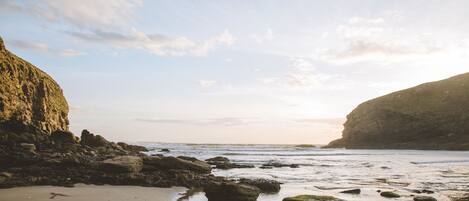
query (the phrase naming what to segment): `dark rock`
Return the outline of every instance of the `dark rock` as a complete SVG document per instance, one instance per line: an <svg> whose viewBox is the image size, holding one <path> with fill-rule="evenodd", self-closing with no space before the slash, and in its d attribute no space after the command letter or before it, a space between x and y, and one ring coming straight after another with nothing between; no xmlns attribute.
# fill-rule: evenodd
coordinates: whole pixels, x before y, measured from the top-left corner
<svg viewBox="0 0 469 201"><path fill-rule="evenodd" d="M170 150L166 148L164 148L159 151L161 152L170 152Z"/></svg>
<svg viewBox="0 0 469 201"><path fill-rule="evenodd" d="M432 194L435 192L430 190L425 189L421 191L423 193Z"/></svg>
<svg viewBox="0 0 469 201"><path fill-rule="evenodd" d="M299 165L297 164L285 164L273 161L270 161L266 163L261 166L260 168L265 169L269 169L274 167L277 168L286 167L295 168L299 168Z"/></svg>
<svg viewBox="0 0 469 201"><path fill-rule="evenodd" d="M389 94L366 102L361 104L348 115L344 127L342 138L329 143L328 147L363 148L398 149L434 149L457 150L469 150L469 135L466 134L469 129L469 93L467 93L469 84L469 72L449 78L444 80L422 84L418 86Z"/></svg>
<svg viewBox="0 0 469 201"><path fill-rule="evenodd" d="M126 143L122 142L118 142L117 145L118 145L124 149L124 150L137 153L140 152L146 152L149 150L146 147L137 145L130 145Z"/></svg>
<svg viewBox="0 0 469 201"><path fill-rule="evenodd" d="M417 196L412 199L415 201L436 201L438 200L432 197L426 196Z"/></svg>
<svg viewBox="0 0 469 201"><path fill-rule="evenodd" d="M12 174L7 172L0 172L0 185L9 181L12 176Z"/></svg>
<svg viewBox="0 0 469 201"><path fill-rule="evenodd" d="M106 146L110 144L110 142L108 141L103 137L99 135L96 135L96 136L92 133L91 133L86 129L82 131L81 135L81 139L80 143L83 145L86 145L92 147L101 147Z"/></svg>
<svg viewBox="0 0 469 201"><path fill-rule="evenodd" d="M36 149L36 146L34 144L28 143L21 143L20 145L25 152L31 153L35 153Z"/></svg>
<svg viewBox="0 0 469 201"><path fill-rule="evenodd" d="M256 187L244 184L239 184L232 182L213 182L203 188L208 201L256 201L260 193L260 189Z"/></svg>
<svg viewBox="0 0 469 201"><path fill-rule="evenodd" d="M114 158L105 160L101 162L100 166L102 170L113 172L131 172L136 173L141 171L143 166L143 162L141 158L140 157L132 156L119 156Z"/></svg>
<svg viewBox="0 0 469 201"><path fill-rule="evenodd" d="M202 161L197 160L195 161L185 160L180 158L170 157L144 157L143 162L146 167L144 167L148 170L156 169L165 170L188 170L197 172L202 173L210 173L211 169L210 165Z"/></svg>
<svg viewBox="0 0 469 201"><path fill-rule="evenodd" d="M279 192L281 187L280 186L281 183L277 181L273 180L263 179L249 179L242 178L239 182L243 184L245 184L258 187L263 193L275 193Z"/></svg>
<svg viewBox="0 0 469 201"><path fill-rule="evenodd" d="M382 197L391 198L398 198L401 196L398 194L393 192L387 191L383 191L385 192L381 192L380 194Z"/></svg>
<svg viewBox="0 0 469 201"><path fill-rule="evenodd" d="M342 191L339 193L352 194L360 194L361 192L361 190L359 189L353 189L349 190Z"/></svg>
<svg viewBox="0 0 469 201"><path fill-rule="evenodd" d="M205 160L208 162L230 162L230 160L228 158L220 156L216 156L218 157L215 157L211 158Z"/></svg>
<svg viewBox="0 0 469 201"><path fill-rule="evenodd" d="M283 199L283 201L344 201L344 200L330 196L326 196L310 195L297 195L299 196L292 197L288 197Z"/></svg>
<svg viewBox="0 0 469 201"><path fill-rule="evenodd" d="M72 133L68 131L64 131L58 130L52 133L50 137L54 142L59 143L68 143L75 144L79 141L78 137L77 137Z"/></svg>
<svg viewBox="0 0 469 201"><path fill-rule="evenodd" d="M28 62L22 59L5 49L2 39L0 42L0 106L0 124L7 122L10 124L25 125L30 126L44 133L49 134L56 130L68 130L68 120L67 116L69 111L67 102L64 97L62 90L56 82L47 74Z"/></svg>
<svg viewBox="0 0 469 201"><path fill-rule="evenodd" d="M225 157L217 156L218 157L211 158L206 160L208 164L213 165L218 169L225 169L223 170L238 168L254 168L254 165L240 164L231 163L229 159Z"/></svg>

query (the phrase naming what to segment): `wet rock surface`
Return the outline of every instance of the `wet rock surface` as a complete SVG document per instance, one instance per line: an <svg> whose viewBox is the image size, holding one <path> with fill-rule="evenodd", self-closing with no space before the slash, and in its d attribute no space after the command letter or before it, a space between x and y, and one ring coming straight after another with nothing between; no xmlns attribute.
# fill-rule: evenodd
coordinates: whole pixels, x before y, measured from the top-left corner
<svg viewBox="0 0 469 201"><path fill-rule="evenodd" d="M224 170L238 168L254 168L254 165L240 164L232 163L229 159L225 157L217 156L218 157L211 158L206 160L207 163L215 166L215 168Z"/></svg>
<svg viewBox="0 0 469 201"><path fill-rule="evenodd" d="M299 195L297 196L284 198L283 201L344 201L344 200L330 196L326 196L310 195Z"/></svg>
<svg viewBox="0 0 469 201"><path fill-rule="evenodd" d="M397 198L402 197L398 194L393 192L387 191L383 191L385 192L381 192L380 194L382 197L391 198Z"/></svg>
<svg viewBox="0 0 469 201"><path fill-rule="evenodd" d="M239 180L239 183L245 184L257 187L264 193L276 193L280 191L281 187L281 183L277 181L273 180L263 179L249 179L243 178Z"/></svg>
<svg viewBox="0 0 469 201"><path fill-rule="evenodd" d="M213 201L256 201L261 191L260 189L254 186L232 182L213 182L205 187L204 191L208 200Z"/></svg>
<svg viewBox="0 0 469 201"><path fill-rule="evenodd" d="M415 201L436 201L438 200L434 198L429 196L417 196L412 199Z"/></svg>

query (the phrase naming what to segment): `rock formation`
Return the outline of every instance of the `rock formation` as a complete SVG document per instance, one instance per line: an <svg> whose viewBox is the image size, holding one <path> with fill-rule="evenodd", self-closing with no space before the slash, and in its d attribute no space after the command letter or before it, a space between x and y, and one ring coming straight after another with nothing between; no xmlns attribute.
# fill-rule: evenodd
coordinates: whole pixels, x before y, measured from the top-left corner
<svg viewBox="0 0 469 201"><path fill-rule="evenodd" d="M6 49L2 39L0 37L0 124L10 124L31 126L46 133L50 133L57 130L68 130L68 105L58 84L47 74L26 61L18 57Z"/></svg>
<svg viewBox="0 0 469 201"><path fill-rule="evenodd" d="M417 149L437 149L460 150L469 150L469 72L443 80L439 81L422 84L418 86L386 95L366 102L361 104L348 115L346 123L344 124L343 137L330 143L327 147L364 148Z"/></svg>

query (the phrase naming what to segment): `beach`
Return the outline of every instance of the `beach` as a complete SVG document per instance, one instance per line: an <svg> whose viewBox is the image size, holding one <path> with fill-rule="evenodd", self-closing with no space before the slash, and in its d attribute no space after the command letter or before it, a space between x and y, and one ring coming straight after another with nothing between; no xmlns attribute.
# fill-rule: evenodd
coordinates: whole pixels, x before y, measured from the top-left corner
<svg viewBox="0 0 469 201"><path fill-rule="evenodd" d="M84 201L100 200L105 201L150 201L148 200L157 201L176 201L186 189L182 187L162 188L149 187L127 186L94 185L76 184L75 187L38 186L24 187L19 187L7 189L0 189L0 201L43 201L45 200Z"/></svg>

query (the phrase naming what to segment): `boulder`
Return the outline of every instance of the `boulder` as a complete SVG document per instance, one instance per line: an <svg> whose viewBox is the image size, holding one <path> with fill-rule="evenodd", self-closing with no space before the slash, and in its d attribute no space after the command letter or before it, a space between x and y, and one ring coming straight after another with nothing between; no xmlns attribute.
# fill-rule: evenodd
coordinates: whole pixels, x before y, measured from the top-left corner
<svg viewBox="0 0 469 201"><path fill-rule="evenodd" d="M68 143L75 144L79 141L78 137L77 137L72 133L68 131L64 131L58 130L52 133L50 137L54 142L59 143Z"/></svg>
<svg viewBox="0 0 469 201"><path fill-rule="evenodd" d="M11 179L12 175L11 173L5 172L0 172L0 185L5 183L9 181Z"/></svg>
<svg viewBox="0 0 469 201"><path fill-rule="evenodd" d="M434 198L429 196L417 196L412 199L415 201L436 201L438 200Z"/></svg>
<svg viewBox="0 0 469 201"><path fill-rule="evenodd" d="M380 194L382 197L391 198L397 198L402 197L398 194L393 192L387 191L383 191L385 192L381 192Z"/></svg>
<svg viewBox="0 0 469 201"><path fill-rule="evenodd" d="M330 196L326 196L310 195L299 195L297 196L284 198L283 201L344 201L344 200L334 197Z"/></svg>
<svg viewBox="0 0 469 201"><path fill-rule="evenodd" d="M228 158L220 156L216 156L218 157L215 157L211 158L205 160L208 162L230 162L230 160Z"/></svg>
<svg viewBox="0 0 469 201"><path fill-rule="evenodd" d="M213 182L204 187L205 194L209 201L256 201L260 193L260 189L256 187L244 184L239 184L232 182Z"/></svg>
<svg viewBox="0 0 469 201"><path fill-rule="evenodd" d="M141 171L142 170L143 162L141 158L136 156L118 156L111 159L108 159L101 162L100 167L105 171L115 172L120 173L136 173Z"/></svg>
<svg viewBox="0 0 469 201"><path fill-rule="evenodd" d="M110 142L108 141L103 137L99 135L95 135L87 130L86 129L82 131L81 135L81 139L80 144L85 145L92 147L99 147L106 146L110 144Z"/></svg>
<svg viewBox="0 0 469 201"><path fill-rule="evenodd" d="M6 50L2 39L0 37L0 124L19 125L24 125L32 127L44 133L49 134L56 130L68 130L68 118L67 116L69 111L67 102L59 85L48 75L33 65L10 52Z"/></svg>
<svg viewBox="0 0 469 201"><path fill-rule="evenodd" d="M286 167L295 168L299 168L299 165L297 164L285 164L273 161L270 161L266 163L261 166L260 168L265 169L270 169L274 167L277 168Z"/></svg>
<svg viewBox="0 0 469 201"><path fill-rule="evenodd" d="M210 173L211 169L210 165L202 161L197 160L195 161L185 160L180 158L172 157L144 157L143 162L146 167L146 169L150 170L154 169L167 170L188 170L203 173Z"/></svg>
<svg viewBox="0 0 469 201"><path fill-rule="evenodd" d="M208 164L213 165L218 169L225 169L223 170L238 168L254 168L254 165L239 164L231 163L229 159L225 157L217 156L218 157L210 158L206 160Z"/></svg>
<svg viewBox="0 0 469 201"><path fill-rule="evenodd" d="M118 145L124 149L124 150L136 153L140 152L144 152L148 151L148 149L142 146L136 145L130 145L126 143L122 142L118 142L117 145Z"/></svg>
<svg viewBox="0 0 469 201"><path fill-rule="evenodd" d="M335 148L339 147L352 148L399 149L433 149L456 150L469 150L469 123L469 93L467 93L469 85L469 72L443 80L427 83L411 88L399 91L364 102L355 108L347 117L342 134L342 138L329 143L326 147Z"/></svg>
<svg viewBox="0 0 469 201"><path fill-rule="evenodd" d="M262 193L275 193L279 192L281 187L280 186L281 183L277 181L273 180L263 179L247 179L244 178L240 179L239 183L245 184L257 187L261 190Z"/></svg>

